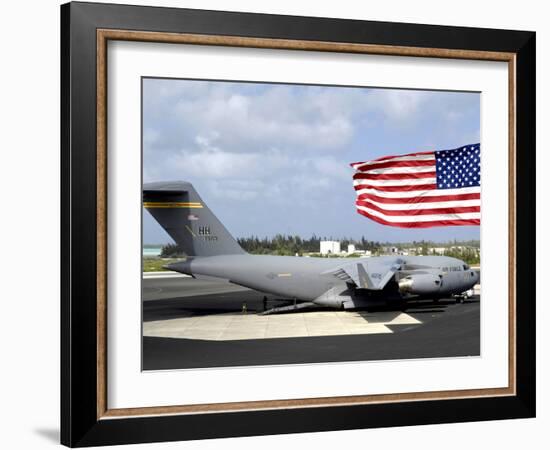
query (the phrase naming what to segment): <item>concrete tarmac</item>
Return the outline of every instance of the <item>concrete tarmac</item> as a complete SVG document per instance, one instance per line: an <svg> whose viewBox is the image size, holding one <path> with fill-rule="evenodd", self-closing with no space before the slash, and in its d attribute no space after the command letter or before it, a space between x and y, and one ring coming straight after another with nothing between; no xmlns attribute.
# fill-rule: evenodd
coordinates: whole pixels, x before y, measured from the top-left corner
<svg viewBox="0 0 550 450"><path fill-rule="evenodd" d="M264 294L268 299L268 307L284 305L272 296L223 282L179 277L164 278L143 279L143 370L156 370L255 365L291 364L323 362L476 356L480 355L480 321L479 296L474 296L463 304L456 304L453 299L443 299L436 303L428 301L410 303L405 311L378 310L374 311L338 311L320 308L312 311L264 316L256 315L263 310ZM247 314L241 313L245 302ZM295 329L288 335L288 329Z"/></svg>

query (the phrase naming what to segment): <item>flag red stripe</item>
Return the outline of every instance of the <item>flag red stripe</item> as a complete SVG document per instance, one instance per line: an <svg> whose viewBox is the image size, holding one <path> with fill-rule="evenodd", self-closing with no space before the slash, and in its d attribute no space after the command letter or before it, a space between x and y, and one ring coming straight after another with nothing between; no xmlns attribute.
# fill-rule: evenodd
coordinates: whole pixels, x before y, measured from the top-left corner
<svg viewBox="0 0 550 450"><path fill-rule="evenodd" d="M390 161L382 163L374 164L370 164L362 168L360 167L356 168L357 171L364 172L368 172L369 170L386 168L395 167L410 167L433 166L436 164L435 159L431 160L421 160L399 161Z"/></svg>
<svg viewBox="0 0 550 450"><path fill-rule="evenodd" d="M352 167L356 165L365 164L375 161L387 160L396 158L407 157L411 157L424 155L435 154L435 152L433 151L426 151L422 152L417 152L405 154L395 155L390 155L384 156L368 161L349 163Z"/></svg>
<svg viewBox="0 0 550 450"><path fill-rule="evenodd" d="M373 215L372 215L365 211L357 209L358 213L367 217L374 221L384 225L406 228L426 228L440 226L452 226L475 225L480 225L480 219L464 219L452 220L430 221L399 222L390 222Z"/></svg>
<svg viewBox="0 0 550 450"><path fill-rule="evenodd" d="M402 174L375 174L367 173L363 172L354 174L353 177L354 180L361 179L384 180L395 180L412 179L431 178L435 178L436 174L435 169L434 171L426 172L400 173Z"/></svg>
<svg viewBox="0 0 550 450"><path fill-rule="evenodd" d="M421 209L399 210L388 210L380 207L368 201L363 201L357 200L356 204L382 213L388 216L416 216L421 215L444 214L456 214L463 213L480 212L480 207L478 206L455 207L443 208L427 208Z"/></svg>
<svg viewBox="0 0 550 450"><path fill-rule="evenodd" d="M357 196L357 200L364 200L368 199L376 201L380 203L394 204L413 203L427 203L447 201L474 200L480 198L480 193L474 193L455 195L427 196L405 197L393 198L383 197L372 194L363 193Z"/></svg>
<svg viewBox="0 0 550 450"><path fill-rule="evenodd" d="M416 152L406 154L396 155L390 155L377 158L371 161L377 161L396 158L405 157L410 157L424 155L434 154L433 150L430 151Z"/></svg>
<svg viewBox="0 0 550 450"><path fill-rule="evenodd" d="M367 189L375 189L379 191L392 192L412 191L421 190L436 190L436 184L434 183L420 185L412 185L390 186L385 186L371 185L364 183L366 184L361 184L354 186L354 190Z"/></svg>

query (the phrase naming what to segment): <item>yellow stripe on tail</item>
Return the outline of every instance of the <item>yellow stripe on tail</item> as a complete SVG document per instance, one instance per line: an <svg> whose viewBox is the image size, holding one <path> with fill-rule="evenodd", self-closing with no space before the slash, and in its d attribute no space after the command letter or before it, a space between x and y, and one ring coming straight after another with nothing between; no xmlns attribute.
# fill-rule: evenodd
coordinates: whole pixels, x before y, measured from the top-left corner
<svg viewBox="0 0 550 450"><path fill-rule="evenodd" d="M198 202L144 202L143 205L146 208L203 208L202 204Z"/></svg>

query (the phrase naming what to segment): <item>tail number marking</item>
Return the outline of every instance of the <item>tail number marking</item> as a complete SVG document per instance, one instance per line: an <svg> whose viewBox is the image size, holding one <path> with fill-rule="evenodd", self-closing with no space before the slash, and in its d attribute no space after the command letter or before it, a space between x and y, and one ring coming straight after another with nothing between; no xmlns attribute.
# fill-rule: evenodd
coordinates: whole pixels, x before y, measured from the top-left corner
<svg viewBox="0 0 550 450"><path fill-rule="evenodd" d="M198 229L198 234L201 236L207 236L211 235L211 231L209 226L199 226Z"/></svg>

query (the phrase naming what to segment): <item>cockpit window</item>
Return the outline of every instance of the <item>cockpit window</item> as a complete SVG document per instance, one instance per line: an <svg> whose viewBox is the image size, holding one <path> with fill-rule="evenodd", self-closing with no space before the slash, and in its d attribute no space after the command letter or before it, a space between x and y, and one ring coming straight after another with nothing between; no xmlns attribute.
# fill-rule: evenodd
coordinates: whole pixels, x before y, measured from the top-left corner
<svg viewBox="0 0 550 450"><path fill-rule="evenodd" d="M465 271L469 270L470 267L466 264L464 265L463 266L463 270Z"/></svg>

